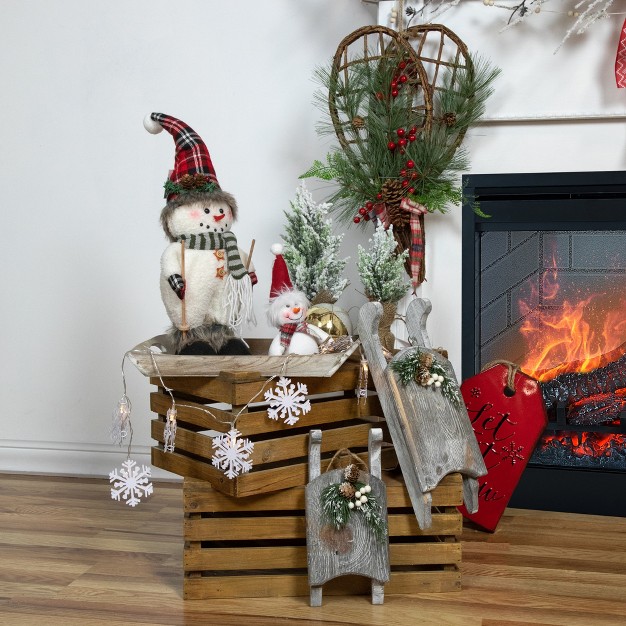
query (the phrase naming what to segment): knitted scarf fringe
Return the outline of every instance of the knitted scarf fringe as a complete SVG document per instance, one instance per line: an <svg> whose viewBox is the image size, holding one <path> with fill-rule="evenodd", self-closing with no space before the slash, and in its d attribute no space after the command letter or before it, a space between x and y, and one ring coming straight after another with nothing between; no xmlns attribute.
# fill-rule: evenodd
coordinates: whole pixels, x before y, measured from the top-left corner
<svg viewBox="0 0 626 626"><path fill-rule="evenodd" d="M225 309L229 325L238 330L239 330L243 323L251 323L256 326L256 319L254 313L252 295L252 283L248 274L239 280L235 280L231 274L226 277L225 288Z"/></svg>

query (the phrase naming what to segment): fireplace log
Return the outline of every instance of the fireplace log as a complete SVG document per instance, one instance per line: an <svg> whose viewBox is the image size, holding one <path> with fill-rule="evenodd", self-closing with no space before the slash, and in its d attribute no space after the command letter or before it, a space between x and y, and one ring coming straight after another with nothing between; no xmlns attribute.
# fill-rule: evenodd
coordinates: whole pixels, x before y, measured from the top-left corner
<svg viewBox="0 0 626 626"><path fill-rule="evenodd" d="M626 388L626 354L602 367L586 373L574 372L561 374L549 381L540 383L545 404L548 411L559 403L568 405L595 395L613 392Z"/></svg>
<svg viewBox="0 0 626 626"><path fill-rule="evenodd" d="M597 394L572 403L568 407L567 420L570 424L579 425L598 425L612 422L619 419L620 414L626 407L626 389L621 389L614 393Z"/></svg>

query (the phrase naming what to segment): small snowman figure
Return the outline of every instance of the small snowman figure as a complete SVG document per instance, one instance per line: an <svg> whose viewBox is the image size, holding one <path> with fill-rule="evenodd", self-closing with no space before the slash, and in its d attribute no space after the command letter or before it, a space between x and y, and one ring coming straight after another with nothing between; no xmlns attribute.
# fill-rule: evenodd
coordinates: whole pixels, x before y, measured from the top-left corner
<svg viewBox="0 0 626 626"><path fill-rule="evenodd" d="M197 133L183 122L171 116L159 113L150 113L144 120L145 129L154 134L166 129L175 141L175 165L164 186L167 202L161 213L161 224L170 243L162 254L160 284L161 296L172 325L171 333L177 354L250 354L244 341L235 335L235 330L246 321L253 321L252 296L252 285L256 283L254 268L247 265L247 255L239 248L231 227L237 216L237 204L234 197L220 188L207 147Z"/></svg>
<svg viewBox="0 0 626 626"><path fill-rule="evenodd" d="M317 327L306 322L306 317L309 307L309 301L304 293L293 288L284 259L282 255L283 248L281 244L275 244L270 248L275 257L272 273L272 282L270 294L270 303L267 313L267 317L270 324L278 328L280 332L271 342L268 354L272 356L279 356L285 354L311 355L319 352L319 344L326 340L330 336Z"/></svg>

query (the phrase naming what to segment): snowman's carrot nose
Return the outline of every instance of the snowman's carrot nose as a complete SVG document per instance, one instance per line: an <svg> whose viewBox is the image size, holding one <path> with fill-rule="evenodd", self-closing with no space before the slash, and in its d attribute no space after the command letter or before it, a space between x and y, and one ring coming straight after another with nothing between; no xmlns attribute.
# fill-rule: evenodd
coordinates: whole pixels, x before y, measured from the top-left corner
<svg viewBox="0 0 626 626"><path fill-rule="evenodd" d="M291 310L293 310L293 313L298 314L300 311L301 310L300 307L295 307Z"/></svg>

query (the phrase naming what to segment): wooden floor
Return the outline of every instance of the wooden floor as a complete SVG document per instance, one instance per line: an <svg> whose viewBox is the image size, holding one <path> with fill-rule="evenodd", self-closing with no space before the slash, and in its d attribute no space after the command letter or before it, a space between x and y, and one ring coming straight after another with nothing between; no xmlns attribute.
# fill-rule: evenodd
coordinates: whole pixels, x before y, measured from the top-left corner
<svg viewBox="0 0 626 626"><path fill-rule="evenodd" d="M107 480L0 475L0 625L74 626L104 625L238 625L245 626L294 624L363 625L399 626L406 625L518 626L525 624L600 626L626 625L626 519L508 509L494 535L466 527L463 537L462 592L386 597L383 606L372 606L368 597L325 596L322 608L309 608L307 598L228 599L217 601L182 601L182 484L156 484L154 495L134 509L111 500Z"/></svg>

